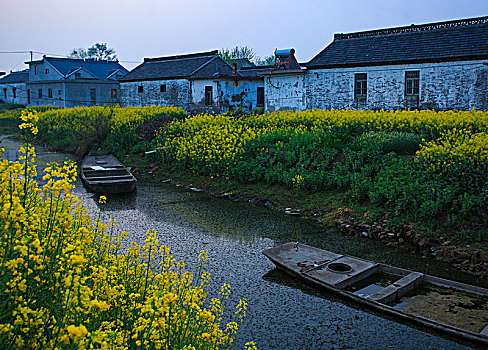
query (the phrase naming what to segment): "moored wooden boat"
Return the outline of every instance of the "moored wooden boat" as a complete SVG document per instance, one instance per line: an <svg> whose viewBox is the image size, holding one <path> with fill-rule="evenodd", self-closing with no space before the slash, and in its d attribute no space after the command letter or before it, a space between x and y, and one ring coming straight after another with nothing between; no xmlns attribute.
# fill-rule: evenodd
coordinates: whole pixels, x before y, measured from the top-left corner
<svg viewBox="0 0 488 350"><path fill-rule="evenodd" d="M336 293L344 297L380 311L451 335L488 345L488 290L486 289L415 272L408 270L335 253L298 243L287 243L282 245L268 249L263 252L278 268L293 276Z"/></svg>
<svg viewBox="0 0 488 350"><path fill-rule="evenodd" d="M81 172L81 178L86 187L90 190L97 193L106 194L128 193L134 190L136 186L136 179L125 166L118 161L113 155L103 155L101 156L86 156L82 163Z"/></svg>

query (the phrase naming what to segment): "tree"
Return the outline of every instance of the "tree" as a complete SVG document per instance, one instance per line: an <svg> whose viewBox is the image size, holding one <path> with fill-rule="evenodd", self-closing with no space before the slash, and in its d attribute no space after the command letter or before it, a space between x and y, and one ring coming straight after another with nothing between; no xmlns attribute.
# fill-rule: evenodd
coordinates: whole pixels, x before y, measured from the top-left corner
<svg viewBox="0 0 488 350"><path fill-rule="evenodd" d="M254 61L257 66L263 66L274 65L275 61L275 57L272 55L268 55L270 56L265 56L264 58L256 57Z"/></svg>
<svg viewBox="0 0 488 350"><path fill-rule="evenodd" d="M72 58L84 59L87 58L94 58L100 60L116 61L117 57L113 48L108 48L106 43L96 43L91 47L87 49L81 48L75 49L70 53L69 57Z"/></svg>
<svg viewBox="0 0 488 350"><path fill-rule="evenodd" d="M220 49L219 52L220 56L229 64L232 65L236 59L246 58L250 61L259 66L268 65L274 65L274 55L266 56L263 58L256 56L253 49L246 46L237 46L231 49L227 48Z"/></svg>
<svg viewBox="0 0 488 350"><path fill-rule="evenodd" d="M69 58L71 58L82 59L87 58L88 55L87 50L82 48L77 48L79 49L73 49L69 56Z"/></svg>
<svg viewBox="0 0 488 350"><path fill-rule="evenodd" d="M224 48L219 51L220 56L228 63L229 63L231 66L235 59L247 58L251 61L254 59L255 55L253 49L246 46L237 46L231 49L225 48Z"/></svg>

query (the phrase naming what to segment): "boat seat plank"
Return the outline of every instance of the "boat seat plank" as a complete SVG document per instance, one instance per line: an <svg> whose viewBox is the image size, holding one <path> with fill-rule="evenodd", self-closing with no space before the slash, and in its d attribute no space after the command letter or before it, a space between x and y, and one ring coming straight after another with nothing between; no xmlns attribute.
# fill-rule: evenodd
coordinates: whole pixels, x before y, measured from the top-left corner
<svg viewBox="0 0 488 350"><path fill-rule="evenodd" d="M316 248L299 244L291 243L287 243L280 246L268 249L264 254L272 261L281 265L285 268L288 269L294 273L299 274L316 268L326 263L342 257L342 255L330 252Z"/></svg>
<svg viewBox="0 0 488 350"><path fill-rule="evenodd" d="M108 179L106 180L125 179L131 179L135 178L131 175L127 174L128 175L118 175L100 176L87 176L86 179L90 181L103 180Z"/></svg>
<svg viewBox="0 0 488 350"><path fill-rule="evenodd" d="M126 184L135 183L136 181L132 179L129 179L125 180L102 180L90 181L90 184L94 185L107 184Z"/></svg>
<svg viewBox="0 0 488 350"><path fill-rule="evenodd" d="M309 272L305 273L305 275L318 281L335 287L339 289L343 289L372 275L378 271L379 264L348 256L344 256L332 261L335 263L340 263L348 265L353 269L347 273L335 272L328 269L326 264Z"/></svg>
<svg viewBox="0 0 488 350"><path fill-rule="evenodd" d="M424 275L418 272L413 272L400 279L394 283L386 287L380 291L374 294L369 296L368 298L377 302L383 303L387 303L394 302L398 300L404 295L408 292L415 288L422 283Z"/></svg>

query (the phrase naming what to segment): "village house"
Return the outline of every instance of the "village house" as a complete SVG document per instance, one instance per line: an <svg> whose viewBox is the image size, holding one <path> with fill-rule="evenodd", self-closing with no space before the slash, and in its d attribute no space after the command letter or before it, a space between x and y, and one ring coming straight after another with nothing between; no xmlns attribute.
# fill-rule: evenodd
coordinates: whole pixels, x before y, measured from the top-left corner
<svg viewBox="0 0 488 350"><path fill-rule="evenodd" d="M26 62L29 66L29 78L27 84L27 105L55 105L59 107L67 107L101 105L115 105L120 103L120 93L118 80L129 72L117 61L109 61L105 60L58 58L44 56L41 60Z"/></svg>
<svg viewBox="0 0 488 350"><path fill-rule="evenodd" d="M477 18L343 34L335 34L333 42L306 64L294 70L277 70L265 75L266 111L293 109L297 110L321 108L326 109L341 109L345 108L362 109L424 109L447 110L451 109L468 110L474 109L484 110L488 109L488 17Z"/></svg>
<svg viewBox="0 0 488 350"><path fill-rule="evenodd" d="M257 107L264 107L264 85L263 78L259 73L261 67L255 67L245 64L238 72L236 64L233 68L221 58L217 50L207 52L154 58L144 58L144 62L135 68L120 80L121 92L123 106L145 106L149 105L174 106L180 107L192 113L219 113L224 112L234 107L240 107L249 111Z"/></svg>
<svg viewBox="0 0 488 350"><path fill-rule="evenodd" d="M27 104L28 100L27 87L27 83L29 76L28 69L16 72L12 72L5 76L0 79L0 101L3 101L4 103L23 104Z"/></svg>

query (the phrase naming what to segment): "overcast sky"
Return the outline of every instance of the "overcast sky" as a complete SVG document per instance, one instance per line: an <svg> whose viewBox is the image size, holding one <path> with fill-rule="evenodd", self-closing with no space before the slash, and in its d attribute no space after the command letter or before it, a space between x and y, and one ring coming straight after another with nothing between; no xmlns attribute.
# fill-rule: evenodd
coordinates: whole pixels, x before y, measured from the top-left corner
<svg viewBox="0 0 488 350"><path fill-rule="evenodd" d="M197 52L236 46L247 46L253 48L256 54L261 57L271 55L275 48L295 48L297 57L300 62L308 61L332 41L334 33L342 33L474 17L488 16L488 0L341 0L337 1L315 0L249 0L243 1L225 0L0 0L0 52L32 50L50 55L68 55L73 48L87 48L98 42L105 42L116 50L119 59L126 68L131 69L145 58ZM30 57L29 53L12 54L0 53L0 71L21 70ZM40 58L42 54L35 54L33 59Z"/></svg>

